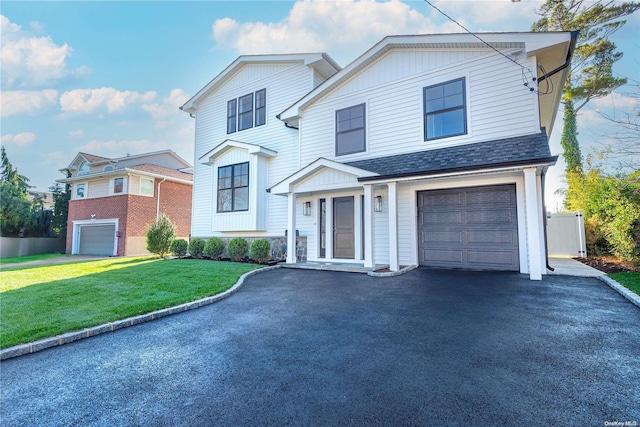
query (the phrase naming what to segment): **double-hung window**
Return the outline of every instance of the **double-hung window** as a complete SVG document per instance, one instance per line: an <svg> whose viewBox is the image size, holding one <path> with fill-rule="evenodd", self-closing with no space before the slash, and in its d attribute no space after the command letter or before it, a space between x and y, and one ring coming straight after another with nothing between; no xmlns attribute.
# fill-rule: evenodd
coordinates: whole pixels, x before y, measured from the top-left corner
<svg viewBox="0 0 640 427"><path fill-rule="evenodd" d="M149 196L153 196L154 194L154 181L153 179L141 178L140 181L140 194L142 195Z"/></svg>
<svg viewBox="0 0 640 427"><path fill-rule="evenodd" d="M253 93L243 96L238 99L238 129L239 131L247 129L253 127Z"/></svg>
<svg viewBox="0 0 640 427"><path fill-rule="evenodd" d="M218 168L217 205L217 212L225 212L244 211L248 210L249 184L249 162L239 164L224 166Z"/></svg>
<svg viewBox="0 0 640 427"><path fill-rule="evenodd" d="M234 99L227 102L227 134L236 132L236 128L237 106L237 101L238 100Z"/></svg>
<svg viewBox="0 0 640 427"><path fill-rule="evenodd" d="M84 198L85 196L85 192L86 184L82 183L83 184L76 184L76 198Z"/></svg>
<svg viewBox="0 0 640 427"><path fill-rule="evenodd" d="M247 94L236 99L229 100L227 103L227 134L229 134L266 124L266 89L262 89L252 93Z"/></svg>
<svg viewBox="0 0 640 427"><path fill-rule="evenodd" d="M113 193L116 194L123 193L124 189L124 178L115 178L113 181Z"/></svg>
<svg viewBox="0 0 640 427"><path fill-rule="evenodd" d="M336 156L366 151L365 136L365 103L359 105L336 111Z"/></svg>
<svg viewBox="0 0 640 427"><path fill-rule="evenodd" d="M458 79L435 85L424 88L424 124L425 140L432 140L446 137L467 134L466 111L465 78Z"/></svg>

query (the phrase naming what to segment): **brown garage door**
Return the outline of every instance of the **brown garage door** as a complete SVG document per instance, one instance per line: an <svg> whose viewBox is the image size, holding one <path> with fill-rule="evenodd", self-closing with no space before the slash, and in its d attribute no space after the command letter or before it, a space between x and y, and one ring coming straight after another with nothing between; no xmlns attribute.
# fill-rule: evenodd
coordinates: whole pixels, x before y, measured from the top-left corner
<svg viewBox="0 0 640 427"><path fill-rule="evenodd" d="M519 264L515 184L506 185L423 191L418 193L418 213L419 257L421 265L438 267L503 270L519 271Z"/></svg>
<svg viewBox="0 0 640 427"><path fill-rule="evenodd" d="M107 224L105 225L86 225L80 227L79 246L79 254L90 255L100 255L111 256L114 254L115 234L115 224Z"/></svg>

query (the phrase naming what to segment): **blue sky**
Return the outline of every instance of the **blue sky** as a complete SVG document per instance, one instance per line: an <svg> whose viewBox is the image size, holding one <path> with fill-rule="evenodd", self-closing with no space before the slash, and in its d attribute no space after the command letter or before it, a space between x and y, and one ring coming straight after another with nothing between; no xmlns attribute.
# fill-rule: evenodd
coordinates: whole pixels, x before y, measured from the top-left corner
<svg viewBox="0 0 640 427"><path fill-rule="evenodd" d="M164 1L56 2L3 1L0 5L2 31L1 116L0 137L12 163L40 190L45 190L63 175L58 170L68 165L79 150L107 157L171 148L188 161L193 163L193 119L177 109L240 54L325 51L344 67L385 35L463 31L422 1L364 2L292 2ZM472 31L527 31L538 16L533 12L542 2L495 0L491 1L451 1L434 3ZM640 17L637 12L613 38L625 56L614 68L617 73L640 81ZM619 108L636 108L638 101L619 94L597 102L585 109L579 119L580 139L584 152L603 141L589 129L605 126L595 113L595 109L607 109L614 103ZM560 205L560 198L552 193L562 186L563 162L550 170L547 186L548 207L555 211ZM551 141L552 153L561 154L559 142L562 122L558 119Z"/></svg>

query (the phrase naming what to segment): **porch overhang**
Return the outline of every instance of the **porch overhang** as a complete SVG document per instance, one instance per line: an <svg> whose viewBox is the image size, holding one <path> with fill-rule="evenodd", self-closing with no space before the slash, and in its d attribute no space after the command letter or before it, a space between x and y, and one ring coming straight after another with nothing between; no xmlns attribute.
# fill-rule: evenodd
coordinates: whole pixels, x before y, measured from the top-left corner
<svg viewBox="0 0 640 427"><path fill-rule="evenodd" d="M359 180L368 177L375 178L378 174L373 172L330 160L325 158L319 158L273 186L267 190L270 194L285 195L292 193L307 193L317 191L329 191L333 190L360 187ZM340 179L331 180L321 183L309 184L309 179L324 171L331 172ZM309 185L304 186L305 182Z"/></svg>
<svg viewBox="0 0 640 427"><path fill-rule="evenodd" d="M264 157L275 157L278 152L256 144L248 143L227 139L200 157L199 160L205 160L202 164L211 166L214 160L230 150L236 148L246 150L249 154L253 154Z"/></svg>

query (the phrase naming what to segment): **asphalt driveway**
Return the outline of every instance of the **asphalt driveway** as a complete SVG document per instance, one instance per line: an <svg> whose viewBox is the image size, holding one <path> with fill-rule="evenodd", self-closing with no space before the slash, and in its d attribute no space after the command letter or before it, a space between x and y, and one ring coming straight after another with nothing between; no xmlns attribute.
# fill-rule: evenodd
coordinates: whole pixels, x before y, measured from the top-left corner
<svg viewBox="0 0 640 427"><path fill-rule="evenodd" d="M140 426L285 425L603 425L607 422L640 422L640 310L597 279L555 276L533 283L523 275L511 273L468 272L420 269L399 277L379 279L360 274L280 269L253 276L235 296L203 308L3 362L1 366L1 422L3 426L52 425Z"/></svg>

